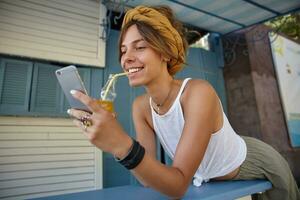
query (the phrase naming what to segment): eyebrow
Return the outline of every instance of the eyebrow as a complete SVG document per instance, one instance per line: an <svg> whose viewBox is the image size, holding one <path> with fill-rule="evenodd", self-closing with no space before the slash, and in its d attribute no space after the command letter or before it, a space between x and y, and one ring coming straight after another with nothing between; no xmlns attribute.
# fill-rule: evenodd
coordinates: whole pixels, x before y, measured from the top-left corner
<svg viewBox="0 0 300 200"><path fill-rule="evenodd" d="M138 39L137 39L131 42L131 44L135 44L141 41L146 41L142 38ZM123 45L122 43L121 47L125 47L124 43Z"/></svg>

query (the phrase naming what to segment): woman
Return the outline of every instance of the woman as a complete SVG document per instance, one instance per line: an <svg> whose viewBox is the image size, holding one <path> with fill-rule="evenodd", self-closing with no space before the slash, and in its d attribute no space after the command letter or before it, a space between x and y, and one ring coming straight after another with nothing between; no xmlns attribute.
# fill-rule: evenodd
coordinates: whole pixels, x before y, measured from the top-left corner
<svg viewBox="0 0 300 200"><path fill-rule="evenodd" d="M146 94L136 98L133 104L133 116L137 137L137 141L128 136L114 117L114 115L105 110L93 99L79 92L71 91L74 96L88 106L92 112L91 114L79 110L71 109L67 113L76 118L74 122L94 145L101 149L114 155L117 161L129 169L140 182L157 190L171 197L177 198L183 196L192 180L194 185L200 186L202 182L211 179L221 180L267 178L273 183L273 188L262 195L266 199L299 199L299 192L287 163L273 148L253 138L242 138L236 134L230 125L223 111L219 98L211 85L204 80L174 80L173 75L180 70L185 60L187 44L183 36L181 24L175 20L171 10L167 7L151 7L139 6L127 12L123 22L119 43L120 59L123 70L129 72L128 77L130 86L145 86ZM158 137L165 150L173 160L172 166L163 165L155 157L156 148L155 143L155 135Z"/></svg>

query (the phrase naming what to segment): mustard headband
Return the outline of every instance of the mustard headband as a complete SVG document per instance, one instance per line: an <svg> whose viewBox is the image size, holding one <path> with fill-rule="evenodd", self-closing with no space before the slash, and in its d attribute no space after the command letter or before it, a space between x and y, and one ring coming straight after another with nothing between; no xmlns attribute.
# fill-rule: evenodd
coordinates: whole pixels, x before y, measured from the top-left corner
<svg viewBox="0 0 300 200"><path fill-rule="evenodd" d="M129 22L133 20L144 22L148 24L158 31L163 37L168 38L167 42L173 54L177 55L177 58L172 58L169 62L169 72L172 76L181 69L181 65L185 62L185 52L183 46L183 42L181 37L177 30L173 27L168 18L156 10L152 8L144 6L138 6L133 9L127 11L123 21L122 28Z"/></svg>

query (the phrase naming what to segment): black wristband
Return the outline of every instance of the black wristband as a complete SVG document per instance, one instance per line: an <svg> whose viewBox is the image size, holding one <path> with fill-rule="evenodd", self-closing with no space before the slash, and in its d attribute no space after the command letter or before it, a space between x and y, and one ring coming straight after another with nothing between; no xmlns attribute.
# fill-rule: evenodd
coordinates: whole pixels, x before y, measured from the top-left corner
<svg viewBox="0 0 300 200"><path fill-rule="evenodd" d="M135 168L142 160L145 154L145 150L143 146L140 145L137 141L133 139L133 145L130 151L126 157L120 160L117 158L115 158L117 162L118 162L124 166L126 168L130 170Z"/></svg>

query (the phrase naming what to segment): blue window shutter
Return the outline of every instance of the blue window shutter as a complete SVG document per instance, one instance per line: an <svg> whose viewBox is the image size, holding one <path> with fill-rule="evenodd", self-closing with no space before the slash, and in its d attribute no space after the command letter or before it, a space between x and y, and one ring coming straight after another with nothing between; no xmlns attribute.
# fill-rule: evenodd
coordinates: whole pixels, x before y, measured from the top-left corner
<svg viewBox="0 0 300 200"><path fill-rule="evenodd" d="M58 66L46 64L36 63L34 66L34 71L33 76L32 87L30 111L33 113L37 113L39 114L44 113L48 115L56 115L59 110L59 86L57 80L55 76L55 70L59 69L59 67Z"/></svg>
<svg viewBox="0 0 300 200"><path fill-rule="evenodd" d="M29 105L30 92L32 73L33 67L32 62L28 62L19 60L5 59L1 59L0 70L0 114L14 114L16 113L21 114L28 113Z"/></svg>

